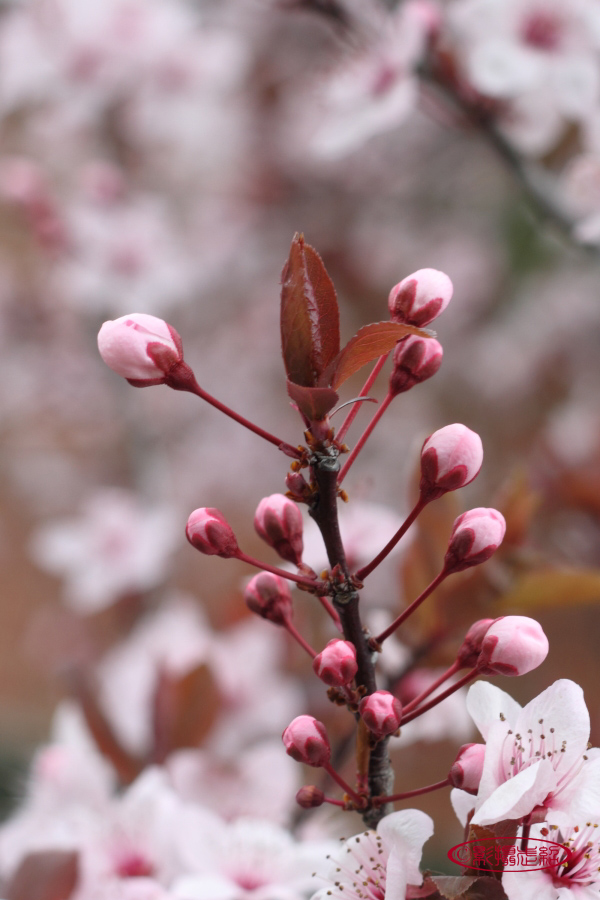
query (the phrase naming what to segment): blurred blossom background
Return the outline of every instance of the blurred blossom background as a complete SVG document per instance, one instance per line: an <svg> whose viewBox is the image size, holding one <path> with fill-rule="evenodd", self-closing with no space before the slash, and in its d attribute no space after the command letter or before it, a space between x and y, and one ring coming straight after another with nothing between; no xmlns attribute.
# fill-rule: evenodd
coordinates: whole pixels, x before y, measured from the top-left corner
<svg viewBox="0 0 600 900"><path fill-rule="evenodd" d="M454 282L454 299L434 328L445 352L441 374L394 401L344 483L350 501L341 512L344 535L353 564L365 565L386 542L414 502L419 451L425 436L451 422L462 422L482 436L485 466L474 484L433 504L365 589L366 619L379 629L437 573L454 517L471 506L497 506L508 519L507 539L492 561L445 584L385 654L386 671L408 698L451 661L472 619L513 613L538 617L550 639L550 656L540 669L504 687L523 703L557 678L571 678L583 686L592 718L592 742L600 741L597 651L600 626L600 6L597 0L409 0L393 4L363 0L6 0L0 6L0 426L2 433L0 527L0 793L5 816L26 798L31 821L0 835L0 876L9 879L28 848L44 846L59 797L102 806L117 780L130 784L148 761L158 763L171 788L227 819L257 814L315 840L360 829L319 812L298 815L292 797L303 782L301 768L284 755L279 736L292 717L307 711L326 722L334 739L343 740L347 724L327 699L302 652L279 630L250 616L242 598L250 567L201 556L184 541L186 516L199 505L222 509L248 553L276 564L252 528L254 510L264 495L283 491L289 460L196 398L161 386L137 391L102 364L95 341L101 322L137 311L165 318L183 337L186 358L204 389L294 445L302 442L302 423L287 398L278 323L280 274L296 230L319 251L337 288L345 340L366 322L387 320L390 287L422 266L442 269ZM476 739L460 693L434 715L406 727L397 757L404 790L443 778L460 744ZM440 862L462 833L446 795L434 794L418 805L437 819L428 859ZM322 616L298 593L296 622L316 646L332 637ZM318 570L327 563L317 530L307 518L304 561ZM355 443L374 408L364 403L346 442ZM344 388L343 400L356 396L367 374L363 371ZM372 394L382 400L388 385L384 374ZM447 638L429 647L440 628Z"/></svg>

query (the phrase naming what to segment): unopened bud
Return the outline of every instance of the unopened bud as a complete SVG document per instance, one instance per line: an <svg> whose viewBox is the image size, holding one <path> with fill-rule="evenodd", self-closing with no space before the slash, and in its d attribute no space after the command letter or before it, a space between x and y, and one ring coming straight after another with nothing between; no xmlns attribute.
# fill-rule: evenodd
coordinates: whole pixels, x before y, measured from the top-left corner
<svg viewBox="0 0 600 900"><path fill-rule="evenodd" d="M440 368L443 356L443 349L440 343L432 338L422 338L414 334L397 343L393 356L393 368L389 384L390 391L394 396L410 389L415 385L426 380L434 375Z"/></svg>
<svg viewBox="0 0 600 900"><path fill-rule="evenodd" d="M355 646L350 642L338 639L333 639L327 645L313 660L313 668L318 677L326 684L330 686L339 687L349 684L354 678L358 669Z"/></svg>
<svg viewBox="0 0 600 900"><path fill-rule="evenodd" d="M304 786L296 793L296 801L301 807L306 809L318 807L323 804L325 797L324 792L315 786Z"/></svg>
<svg viewBox="0 0 600 900"><path fill-rule="evenodd" d="M437 317L447 306L453 296L453 286L449 277L444 273L434 269L427 268L419 270L408 276L392 288L388 300L388 304L392 321L409 324L420 327L427 325Z"/></svg>
<svg viewBox="0 0 600 900"><path fill-rule="evenodd" d="M548 640L540 624L534 619L522 616L505 616L495 620L488 630L484 638L478 664L479 672L484 675L496 675L515 676L522 675L538 667L546 658L549 648Z"/></svg>
<svg viewBox="0 0 600 900"><path fill-rule="evenodd" d="M331 754L330 746L325 726L313 717L308 715L302 715L295 718L283 732L282 738L287 754L297 761L313 767L321 767L329 762Z"/></svg>
<svg viewBox="0 0 600 900"><path fill-rule="evenodd" d="M444 561L444 568L447 573L461 571L484 562L490 558L502 542L506 529L506 523L502 513L492 508L475 508L464 513L455 520Z"/></svg>
<svg viewBox="0 0 600 900"><path fill-rule="evenodd" d="M480 436L461 424L452 424L436 431L424 442L421 454L421 476L420 487L421 497L426 501L436 499L445 493L459 488L469 483L477 476L483 462L483 449Z"/></svg>
<svg viewBox="0 0 600 900"><path fill-rule="evenodd" d="M477 664L481 650L483 640L489 628L496 619L487 618L476 621L469 629L459 650L457 656L457 660L460 668L472 668Z"/></svg>
<svg viewBox="0 0 600 900"><path fill-rule="evenodd" d="M402 716L402 705L400 700L388 691L379 690L363 698L359 705L359 711L362 718L369 730L379 737L384 737L395 732L399 728Z"/></svg>
<svg viewBox="0 0 600 900"><path fill-rule="evenodd" d="M244 598L249 609L263 618L279 625L285 625L292 617L292 598L287 582L279 576L265 572L261 572L252 578L245 589Z"/></svg>
<svg viewBox="0 0 600 900"><path fill-rule="evenodd" d="M103 361L115 372L125 378L135 386L141 387L165 383L170 373L183 362L183 350L181 338L174 328L161 319L151 315L140 313L134 313L103 324L98 335L98 348Z"/></svg>
<svg viewBox="0 0 600 900"><path fill-rule="evenodd" d="M190 514L186 528L186 535L189 542L199 551L208 555L217 555L224 558L236 557L239 552L239 548L233 530L221 512L214 508L199 508Z"/></svg>
<svg viewBox="0 0 600 900"><path fill-rule="evenodd" d="M462 745L449 773L449 780L452 786L474 795L478 792L484 765L486 745L477 743Z"/></svg>
<svg viewBox="0 0 600 900"><path fill-rule="evenodd" d="M274 494L262 499L257 508L254 519L254 525L258 535L284 559L298 566L302 560L303 546L303 523L301 511L294 502L282 494Z"/></svg>
<svg viewBox="0 0 600 900"><path fill-rule="evenodd" d="M304 476L299 472L289 472L286 477L285 482L287 489L297 501L303 501L310 492L310 487Z"/></svg>

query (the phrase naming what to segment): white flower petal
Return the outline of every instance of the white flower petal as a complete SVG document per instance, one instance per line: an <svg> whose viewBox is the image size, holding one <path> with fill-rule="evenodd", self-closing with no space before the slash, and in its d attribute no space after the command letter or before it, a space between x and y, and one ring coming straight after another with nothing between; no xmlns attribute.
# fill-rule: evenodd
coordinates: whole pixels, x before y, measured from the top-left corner
<svg viewBox="0 0 600 900"><path fill-rule="evenodd" d="M419 810L410 809L397 812L385 817L379 824L377 830L383 839L390 852L387 869L386 892L386 900L405 900L406 884L422 884L422 875L419 868L424 843L432 836L434 828L433 821L428 815Z"/></svg>
<svg viewBox="0 0 600 900"><path fill-rule="evenodd" d="M551 764L547 759L541 761L522 771L502 784L488 797L477 811L472 820L473 824L486 825L510 819L519 819L531 812L536 806L542 804L557 781Z"/></svg>
<svg viewBox="0 0 600 900"><path fill-rule="evenodd" d="M455 788L451 791L450 798L453 809L462 826L465 827L467 823L469 815L475 808L475 797L467 792Z"/></svg>
<svg viewBox="0 0 600 900"><path fill-rule="evenodd" d="M468 711L485 741L492 724L501 721L501 714L509 725L515 724L522 707L509 695L494 685L487 682L479 681L469 689L467 697L467 707Z"/></svg>

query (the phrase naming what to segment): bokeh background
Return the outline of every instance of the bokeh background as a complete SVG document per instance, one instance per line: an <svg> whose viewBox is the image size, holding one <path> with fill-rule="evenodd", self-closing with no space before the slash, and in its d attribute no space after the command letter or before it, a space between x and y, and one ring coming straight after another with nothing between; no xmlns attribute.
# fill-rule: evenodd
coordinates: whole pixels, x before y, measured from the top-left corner
<svg viewBox="0 0 600 900"><path fill-rule="evenodd" d="M524 702L560 676L582 684L592 716L592 741L600 741L598 646L600 635L600 273L594 222L600 203L595 140L597 97L583 109L555 109L555 96L491 88L483 98L470 55L477 42L461 0L387 10L374 4L249 0L28 0L0 8L0 427L2 432L0 527L0 787L5 814L21 798L35 748L49 741L58 704L77 704L90 689L132 751L145 744L142 706L159 668L201 666L185 718L197 724L178 739L180 746L209 745L225 756L232 740L242 755L256 740L251 725L218 722L230 653L253 688L238 704L246 713L262 704L273 713L258 729L276 738L287 719L303 711L326 718L341 739L347 724L328 705L301 652L263 622L250 625L242 594L250 568L195 553L183 537L187 515L199 505L221 508L247 551L274 564L276 557L253 533L253 512L263 495L285 491L286 458L197 399L160 386L136 391L102 364L95 338L102 321L138 311L168 320L183 337L186 358L205 389L293 444L302 441L302 426L286 395L278 326L280 272L296 230L319 251L337 288L346 339L365 323L388 319L387 294L395 282L421 267L441 268L454 282L454 300L434 328L446 354L440 374L394 402L348 477L347 536L356 559L369 559L409 508L422 439L449 422L462 422L482 435L486 463L472 486L434 505L364 598L374 622L409 601L437 570L454 516L470 506L499 506L510 524L505 548L482 570L454 579L407 631L387 671L395 678L440 627L445 635L418 664L447 665L472 619L515 612L539 618L550 638L551 652L542 668L504 687ZM405 789L443 778L457 745L472 737L461 706L456 706L426 734L414 736L395 759ZM440 821L433 856L461 838L447 798L434 796L421 804ZM300 597L297 621L316 644L332 634ZM190 640L197 611L205 640L222 642L219 665ZM307 531L307 562L325 564L316 537ZM365 403L347 439L355 441L373 410ZM345 386L344 400L357 395L366 371ZM250 627L242 656L231 635ZM537 110L514 123L517 104ZM272 659L255 678L256 656ZM381 399L387 386L384 374L372 394Z"/></svg>

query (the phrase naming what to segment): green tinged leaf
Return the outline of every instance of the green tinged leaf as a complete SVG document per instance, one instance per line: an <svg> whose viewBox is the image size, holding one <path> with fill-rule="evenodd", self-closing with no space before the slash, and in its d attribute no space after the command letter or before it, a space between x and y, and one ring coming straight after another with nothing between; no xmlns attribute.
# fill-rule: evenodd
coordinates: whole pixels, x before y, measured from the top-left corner
<svg viewBox="0 0 600 900"><path fill-rule="evenodd" d="M293 239L288 260L282 272L281 311L281 328L282 352L287 375L291 382L304 387L316 387L321 375L337 356L340 348L339 310L334 286L318 253L304 241L303 235L297 234Z"/></svg>
<svg viewBox="0 0 600 900"><path fill-rule="evenodd" d="M600 569L547 569L530 572L519 578L510 590L500 599L503 605L519 608L523 612L536 608L545 608L600 603Z"/></svg>
<svg viewBox="0 0 600 900"><path fill-rule="evenodd" d="M326 383L336 389L351 376L365 365L392 350L400 339L409 335L414 334L426 337L431 337L428 333L413 326L392 322L381 322L367 325L360 329L351 339L332 362L327 370L321 375L321 384Z"/></svg>

